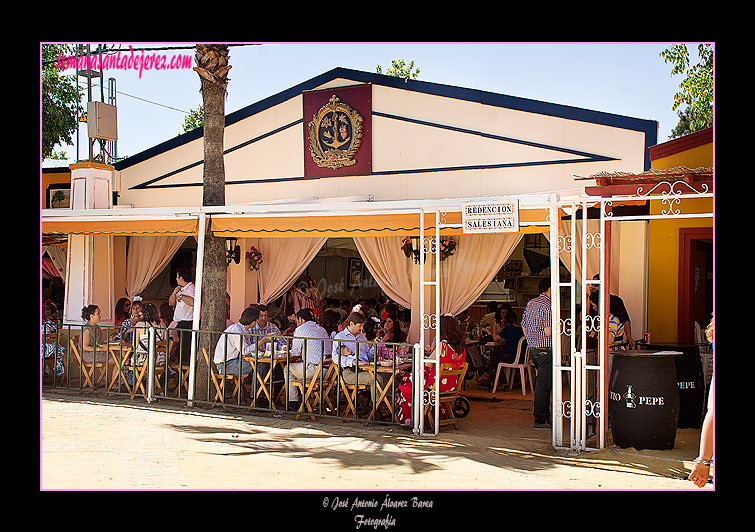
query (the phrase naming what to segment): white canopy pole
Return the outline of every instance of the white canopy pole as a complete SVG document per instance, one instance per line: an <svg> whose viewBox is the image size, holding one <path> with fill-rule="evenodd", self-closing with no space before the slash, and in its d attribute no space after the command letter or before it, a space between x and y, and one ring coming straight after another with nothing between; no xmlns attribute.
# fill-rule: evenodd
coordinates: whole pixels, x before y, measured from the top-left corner
<svg viewBox="0 0 755 532"><path fill-rule="evenodd" d="M193 319L191 341L191 352L189 378L188 403L190 407L194 398L196 372L197 332L200 322L200 318L202 291L203 264L205 235L206 229L206 213L199 211L199 217L197 243L197 263L195 275L195 294L193 312Z"/></svg>

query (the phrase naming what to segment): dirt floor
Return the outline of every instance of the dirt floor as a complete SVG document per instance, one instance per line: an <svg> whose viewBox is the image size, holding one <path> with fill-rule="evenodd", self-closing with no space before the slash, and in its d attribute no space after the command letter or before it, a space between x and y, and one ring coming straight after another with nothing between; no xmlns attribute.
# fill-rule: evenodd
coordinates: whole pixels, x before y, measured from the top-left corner
<svg viewBox="0 0 755 532"><path fill-rule="evenodd" d="M471 412L458 422L458 430L446 426L437 437L414 436L408 428L326 418L294 420L292 415L190 407L169 400L146 404L143 399L45 390L41 404L41 490L97 489L136 490L146 489L355 490L563 490L568 489L699 490L685 479L699 446L700 429L679 429L673 450L621 449L609 442L605 449L586 452L553 449L551 431L533 429L532 394L522 395L521 389L505 390L492 395L472 384L469 389Z"/></svg>

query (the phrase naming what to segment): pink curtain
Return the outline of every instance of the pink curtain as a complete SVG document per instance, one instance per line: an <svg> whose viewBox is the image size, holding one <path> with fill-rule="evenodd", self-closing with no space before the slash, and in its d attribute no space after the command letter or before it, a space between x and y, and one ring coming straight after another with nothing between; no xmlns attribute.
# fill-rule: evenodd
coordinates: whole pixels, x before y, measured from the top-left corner
<svg viewBox="0 0 755 532"><path fill-rule="evenodd" d="M470 306L478 299L522 239L523 233L505 234L458 235L454 237L457 242L457 248L454 255L441 262L441 270L440 309L442 314L456 315Z"/></svg>
<svg viewBox="0 0 755 532"><path fill-rule="evenodd" d="M275 300L287 292L319 251L327 239L323 238L260 238L258 247L263 257L264 262L260 265L259 276L259 302L266 305Z"/></svg>
<svg viewBox="0 0 755 532"><path fill-rule="evenodd" d="M129 299L141 292L163 269L169 262L185 240L186 236L132 236L129 241L126 275L126 292Z"/></svg>
<svg viewBox="0 0 755 532"><path fill-rule="evenodd" d="M402 241L402 236L390 236L388 237L355 237L354 241L361 257L363 258L368 269L380 287L388 297L405 308L411 308L412 292L412 269L413 259L407 258L401 249Z"/></svg>
<svg viewBox="0 0 755 532"><path fill-rule="evenodd" d="M46 256L42 256L42 269L45 273L51 277L61 277L61 276L57 269L50 258Z"/></svg>

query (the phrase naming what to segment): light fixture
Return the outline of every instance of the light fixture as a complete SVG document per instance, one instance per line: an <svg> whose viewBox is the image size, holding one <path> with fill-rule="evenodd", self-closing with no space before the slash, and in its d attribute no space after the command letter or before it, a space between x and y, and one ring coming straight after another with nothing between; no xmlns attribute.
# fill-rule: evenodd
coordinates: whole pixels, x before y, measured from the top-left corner
<svg viewBox="0 0 755 532"><path fill-rule="evenodd" d="M415 264L420 264L420 259L419 255L420 253L420 240L419 236L411 236L410 239L412 248L412 252L414 259ZM426 259L426 252L425 257Z"/></svg>
<svg viewBox="0 0 755 532"><path fill-rule="evenodd" d="M236 264L240 264L241 252L240 246L236 244L238 238L232 237L226 238L227 252L227 262L228 266L233 260Z"/></svg>

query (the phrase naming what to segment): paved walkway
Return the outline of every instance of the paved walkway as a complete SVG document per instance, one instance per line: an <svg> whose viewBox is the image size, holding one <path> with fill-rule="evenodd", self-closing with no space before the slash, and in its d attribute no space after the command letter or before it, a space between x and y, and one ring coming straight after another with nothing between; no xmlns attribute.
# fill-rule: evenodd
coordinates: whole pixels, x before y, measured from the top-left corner
<svg viewBox="0 0 755 532"><path fill-rule="evenodd" d="M433 438L413 436L409 430L337 420L314 422L265 414L255 415L185 407L165 402L146 404L117 398L45 392L41 405L41 489L46 490L183 490L318 490L318 503L328 506L320 497L339 490L563 490L567 489L700 490L685 479L695 452L686 458L662 452L625 450L614 447L585 454L554 450L550 443L550 432L531 430L531 417L527 418L528 432L507 437L471 435L460 430L444 432ZM700 430L683 435L693 449ZM473 402L473 410L483 415L484 403ZM337 496L328 499L332 505Z"/></svg>

